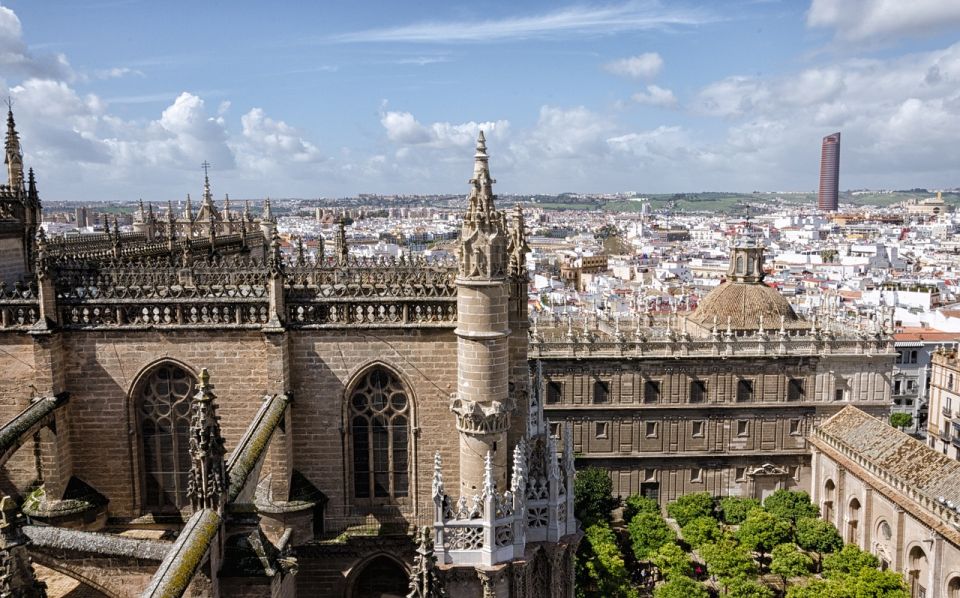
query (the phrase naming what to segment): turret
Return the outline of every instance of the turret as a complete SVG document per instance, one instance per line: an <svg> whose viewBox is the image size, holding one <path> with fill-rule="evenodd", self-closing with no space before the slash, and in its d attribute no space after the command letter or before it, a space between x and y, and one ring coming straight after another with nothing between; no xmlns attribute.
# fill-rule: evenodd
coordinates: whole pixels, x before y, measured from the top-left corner
<svg viewBox="0 0 960 598"><path fill-rule="evenodd" d="M482 491L486 455L490 455L493 483L502 493L506 488L507 461L509 450L506 433L510 425L510 413L513 407L508 391L508 309L509 291L508 282L507 229L505 215L494 208L493 180L490 175L484 137L481 131L477 142L473 177L469 181L472 187L462 229L459 251L458 296L458 326L455 332L458 338L458 386L450 408L457 418L460 441L460 496L471 496Z"/></svg>
<svg viewBox="0 0 960 598"><path fill-rule="evenodd" d="M271 239L276 228L276 220L273 214L270 199L266 198L260 220L260 226L266 243Z"/></svg>

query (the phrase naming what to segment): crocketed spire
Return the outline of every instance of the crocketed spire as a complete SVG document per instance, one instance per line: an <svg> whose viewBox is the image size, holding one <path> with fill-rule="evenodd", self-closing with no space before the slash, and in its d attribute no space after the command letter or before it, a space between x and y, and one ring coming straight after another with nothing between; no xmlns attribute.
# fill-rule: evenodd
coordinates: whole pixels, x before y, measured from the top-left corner
<svg viewBox="0 0 960 598"><path fill-rule="evenodd" d="M476 278L495 279L502 278L507 272L507 227L504 213L496 210L494 206L495 196L491 187L495 181L490 175L487 150L484 135L482 131L478 135L473 176L469 182L472 187L468 200L467 212L464 218L459 251L461 278Z"/></svg>
<svg viewBox="0 0 960 598"><path fill-rule="evenodd" d="M191 407L192 413L190 428L189 451L191 458L191 467L188 480L187 495L194 509L219 509L222 505L226 484L225 448L216 411L215 396L209 383L209 373L205 367L200 374L200 381L197 392L193 398Z"/></svg>
<svg viewBox="0 0 960 598"><path fill-rule="evenodd" d="M22 187L23 181L23 161L22 152L19 135L16 129L12 108L8 103L7 127L5 143L5 161L8 171L8 185L14 189L18 189Z"/></svg>

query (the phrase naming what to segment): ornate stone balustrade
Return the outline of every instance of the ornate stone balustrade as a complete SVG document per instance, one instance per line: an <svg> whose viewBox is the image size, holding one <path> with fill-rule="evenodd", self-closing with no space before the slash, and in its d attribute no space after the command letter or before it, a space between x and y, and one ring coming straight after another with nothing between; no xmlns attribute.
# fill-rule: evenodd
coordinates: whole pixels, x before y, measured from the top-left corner
<svg viewBox="0 0 960 598"><path fill-rule="evenodd" d="M610 357L643 358L698 356L731 357L785 355L819 355L823 354L854 355L893 354L893 344L890 336L879 331L868 332L837 324L824 328L811 327L806 329L788 328L731 332L716 327L711 331L700 331L696 336L686 332L683 319L678 318L671 321L654 320L648 317L645 322L643 318L596 323L580 327L569 320L566 327L554 326L542 329L535 321L529 332L531 358Z"/></svg>
<svg viewBox="0 0 960 598"><path fill-rule="evenodd" d="M4 283L0 281L0 329L23 329L31 327L39 321L40 314L38 290L35 283L28 284L18 283L11 288Z"/></svg>

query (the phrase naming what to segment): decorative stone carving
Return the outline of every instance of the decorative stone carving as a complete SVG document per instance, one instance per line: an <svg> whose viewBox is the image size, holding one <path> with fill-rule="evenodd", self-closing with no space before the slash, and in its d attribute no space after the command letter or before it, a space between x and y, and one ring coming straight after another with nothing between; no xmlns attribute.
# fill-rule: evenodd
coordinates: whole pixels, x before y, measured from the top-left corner
<svg viewBox="0 0 960 598"><path fill-rule="evenodd" d="M410 591L406 598L445 598L447 594L442 582L439 577L435 568L436 560L433 550L433 545L429 528L424 527L418 530L416 537L417 546L410 581Z"/></svg>
<svg viewBox="0 0 960 598"><path fill-rule="evenodd" d="M205 367L200 374L200 384L191 404L192 414L190 429L189 451L191 458L191 467L188 479L187 494L194 510L207 509L220 510L224 499L226 472L224 441L220 432L219 418L216 414L215 396L209 383L209 373Z"/></svg>
<svg viewBox="0 0 960 598"><path fill-rule="evenodd" d="M474 173L469 182L472 186L468 201L468 209L464 219L459 250L459 274L461 278L500 279L507 274L507 229L505 215L494 207L495 196L492 191L492 186L495 181L490 175L484 135L481 130L477 141Z"/></svg>

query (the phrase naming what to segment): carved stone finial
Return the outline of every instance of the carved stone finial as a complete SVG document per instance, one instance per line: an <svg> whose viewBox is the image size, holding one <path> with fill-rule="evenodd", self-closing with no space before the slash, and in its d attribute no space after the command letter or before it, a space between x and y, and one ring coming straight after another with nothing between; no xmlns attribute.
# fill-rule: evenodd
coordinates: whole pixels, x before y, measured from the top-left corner
<svg viewBox="0 0 960 598"><path fill-rule="evenodd" d="M446 598L447 594L435 568L436 558L434 554L430 528L424 527L417 531L416 538L417 546L409 584L410 590L406 598Z"/></svg>
<svg viewBox="0 0 960 598"><path fill-rule="evenodd" d="M435 502L439 500L442 502L442 500L445 495L442 470L442 461L440 452L436 451L434 459L434 467L432 483L432 496Z"/></svg>
<svg viewBox="0 0 960 598"><path fill-rule="evenodd" d="M341 217L338 222L338 226L335 241L335 245L336 257L338 265L343 266L347 264L349 253L349 248L346 237L345 226L345 221L343 217Z"/></svg>
<svg viewBox="0 0 960 598"><path fill-rule="evenodd" d="M209 371L205 367L201 372L197 393L193 397L191 408L192 414L189 432L189 453L191 457L191 467L188 478L187 495L194 509L212 509L219 510L222 506L227 483L224 441L222 437L216 407L213 387L209 382Z"/></svg>
<svg viewBox="0 0 960 598"><path fill-rule="evenodd" d="M526 255L530 250L527 240L522 208L517 203L513 215L513 225L510 231L510 236L507 249L509 256L509 263L508 270L510 275L514 280L527 281L526 259Z"/></svg>
<svg viewBox="0 0 960 598"><path fill-rule="evenodd" d="M305 251L302 236L298 236L296 244L296 266L303 266L305 263Z"/></svg>
<svg viewBox="0 0 960 598"><path fill-rule="evenodd" d="M511 483L511 491L516 495L521 495L525 492L527 471L527 450L525 441L522 437L514 447L513 462L513 471Z"/></svg>
<svg viewBox="0 0 960 598"><path fill-rule="evenodd" d="M7 126L5 145L5 162L8 172L8 184L11 189L22 189L23 181L23 158L19 135L17 131L12 111L12 106L8 105Z"/></svg>
<svg viewBox="0 0 960 598"><path fill-rule="evenodd" d="M273 223L277 222L272 212L271 202L269 198L266 198L264 204L263 213L262 211L261 220L265 222Z"/></svg>
<svg viewBox="0 0 960 598"><path fill-rule="evenodd" d="M488 451L485 457L484 464L483 489L483 497L493 496L496 490L493 475L492 452Z"/></svg>
<svg viewBox="0 0 960 598"><path fill-rule="evenodd" d="M276 228L273 228L268 251L267 262L271 277L276 278L283 275L284 271L284 265L281 248L280 238Z"/></svg>

